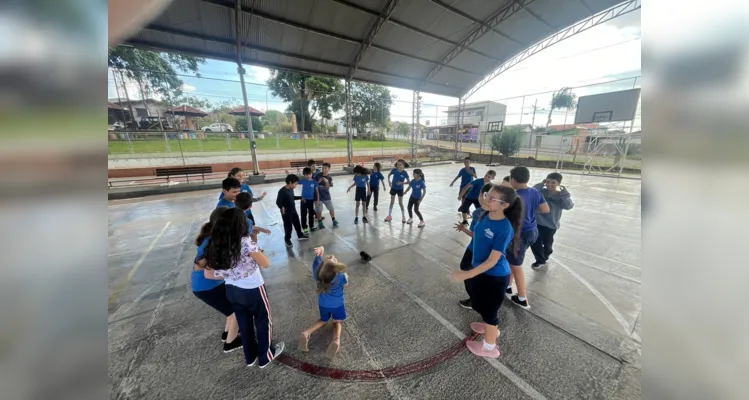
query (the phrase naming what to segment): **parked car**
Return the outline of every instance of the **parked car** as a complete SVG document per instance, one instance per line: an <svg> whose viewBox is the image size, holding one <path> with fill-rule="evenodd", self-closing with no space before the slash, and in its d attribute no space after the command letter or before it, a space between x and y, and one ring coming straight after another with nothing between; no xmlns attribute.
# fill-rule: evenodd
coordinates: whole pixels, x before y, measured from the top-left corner
<svg viewBox="0 0 749 400"><path fill-rule="evenodd" d="M214 124L202 128L203 133L204 132L234 132L234 130L229 124L223 123L214 123Z"/></svg>
<svg viewBox="0 0 749 400"><path fill-rule="evenodd" d="M148 117L141 117L138 125L140 129L151 130L159 130L163 128L165 130L170 130L174 127L171 125L166 117L146 116Z"/></svg>

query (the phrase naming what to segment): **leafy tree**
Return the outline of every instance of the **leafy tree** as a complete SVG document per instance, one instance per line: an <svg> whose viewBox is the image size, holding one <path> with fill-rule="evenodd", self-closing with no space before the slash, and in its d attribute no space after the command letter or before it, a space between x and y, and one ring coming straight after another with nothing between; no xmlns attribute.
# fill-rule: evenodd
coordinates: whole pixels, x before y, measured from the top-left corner
<svg viewBox="0 0 749 400"><path fill-rule="evenodd" d="M510 157L518 153L523 132L519 127L506 127L503 132L494 133L491 138L491 148L506 157Z"/></svg>
<svg viewBox="0 0 749 400"><path fill-rule="evenodd" d="M577 95L571 92L571 88L567 87L564 87L559 90L553 93L546 125L547 127L550 125L552 113L554 109L565 109L570 110L576 108L577 99Z"/></svg>
<svg viewBox="0 0 749 400"><path fill-rule="evenodd" d="M214 108L214 105L207 99L203 98L201 99L194 96L183 96L173 100L174 106L178 106L185 105L202 110L203 111L208 112Z"/></svg>
<svg viewBox="0 0 749 400"><path fill-rule="evenodd" d="M279 111L275 110L268 110L263 118L264 121L270 126L278 126L281 124L289 121L288 117L283 113Z"/></svg>
<svg viewBox="0 0 749 400"><path fill-rule="evenodd" d="M291 103L287 109L288 112L294 112L299 130L312 131L314 117L318 115L323 118L330 119L333 113L341 110L344 105L344 87L340 79L308 75L289 71L277 70L271 70L271 76L267 82L273 95Z"/></svg>
<svg viewBox="0 0 749 400"><path fill-rule="evenodd" d="M396 121L395 124L395 131L400 135L407 136L410 134L411 130L411 124L404 122L400 121Z"/></svg>
<svg viewBox="0 0 749 400"><path fill-rule="evenodd" d="M253 131L264 132L264 128L265 124L261 121L259 117L253 115L251 118L252 121ZM242 116L235 117L236 121L236 129L239 131L246 131L248 130L246 117Z"/></svg>
<svg viewBox="0 0 749 400"><path fill-rule="evenodd" d="M390 116L390 107L393 103L393 99L388 88L384 86L380 85L365 83L353 82L351 90L351 99L352 125L357 131L363 134L375 127L384 127Z"/></svg>

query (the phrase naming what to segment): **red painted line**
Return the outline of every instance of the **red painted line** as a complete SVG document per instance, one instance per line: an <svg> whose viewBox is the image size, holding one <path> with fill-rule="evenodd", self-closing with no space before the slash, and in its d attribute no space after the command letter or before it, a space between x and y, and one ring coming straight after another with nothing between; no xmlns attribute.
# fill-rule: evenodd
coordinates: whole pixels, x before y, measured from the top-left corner
<svg viewBox="0 0 749 400"><path fill-rule="evenodd" d="M479 336L475 333L473 336L466 338L450 348L432 357L409 364L376 370L344 370L315 365L307 363L286 354L282 354L276 361L302 372L319 377L339 380L360 381L379 381L383 380L421 372L446 361L454 357L466 348L465 343L469 340L474 340Z"/></svg>

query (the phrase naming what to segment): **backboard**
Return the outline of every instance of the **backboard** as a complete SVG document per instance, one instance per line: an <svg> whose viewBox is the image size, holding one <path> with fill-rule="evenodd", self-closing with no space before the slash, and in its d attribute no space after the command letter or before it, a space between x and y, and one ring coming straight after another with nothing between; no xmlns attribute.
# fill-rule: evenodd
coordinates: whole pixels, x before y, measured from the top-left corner
<svg viewBox="0 0 749 400"><path fill-rule="evenodd" d="M503 121L493 121L487 123L487 132L498 132L502 131L503 127Z"/></svg>
<svg viewBox="0 0 749 400"><path fill-rule="evenodd" d="M634 119L635 114L640 95L641 88L612 92L579 97L575 119L575 124L623 121L630 121Z"/></svg>

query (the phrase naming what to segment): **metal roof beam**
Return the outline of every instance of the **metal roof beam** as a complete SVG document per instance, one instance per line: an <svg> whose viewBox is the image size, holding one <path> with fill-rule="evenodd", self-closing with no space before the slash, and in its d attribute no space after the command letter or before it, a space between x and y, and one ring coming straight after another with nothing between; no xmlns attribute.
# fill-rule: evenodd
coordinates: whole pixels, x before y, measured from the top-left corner
<svg viewBox="0 0 749 400"><path fill-rule="evenodd" d="M529 44L521 42L500 31L494 27L484 21L479 20L440 0L429 0L433 3L447 10L456 15L458 15L471 21L482 26L488 30L490 30L510 41L519 45L524 48L528 46Z"/></svg>
<svg viewBox="0 0 749 400"><path fill-rule="evenodd" d="M499 66L491 73L484 78L473 87L461 96L461 99L467 99L488 83L499 75L531 56L561 41L618 17L640 9L641 7L641 0L628 0L608 9L600 12L578 22L540 41L507 61Z"/></svg>
<svg viewBox="0 0 749 400"><path fill-rule="evenodd" d="M586 0L578 0L581 5L592 15L594 14L593 10L591 9L585 1Z"/></svg>
<svg viewBox="0 0 749 400"><path fill-rule="evenodd" d="M355 38L342 35L331 32L309 27L299 23L294 22L278 17L276 17L254 9L251 13L243 10L241 12L264 19L321 35L333 38L339 40L355 44L360 45L361 41ZM409 58L433 64L438 63L437 61L409 54L374 44L371 44L371 47L387 52ZM203 0L204 2L222 7L234 9L235 5L224 0ZM475 76L484 76L482 74L451 66L445 66L451 69ZM493 60L502 61L498 59L492 58Z"/></svg>
<svg viewBox="0 0 749 400"><path fill-rule="evenodd" d="M459 43L446 38L441 37L420 29L414 26L405 23L396 19L390 18L389 22L420 34L442 42L448 43L454 46ZM330 0L336 3L352 8L371 15L378 16L378 12L368 9L357 4L351 3L345 0ZM471 48L468 48L467 50L495 61L501 61L496 57Z"/></svg>
<svg viewBox="0 0 749 400"><path fill-rule="evenodd" d="M442 69L442 65L447 65L469 46L482 37L493 27L512 16L522 8L536 0L520 0L516 1L512 1L509 5L498 10L490 16L466 36L460 43L445 54L440 61L440 64L435 65L422 82L431 80Z"/></svg>
<svg viewBox="0 0 749 400"><path fill-rule="evenodd" d="M365 52L370 46L376 35L387 20L389 19L392 12L398 4L399 0L389 0L386 4L370 30L366 38L361 42L361 46L348 72L348 79L349 81L356 71L361 60Z"/></svg>
<svg viewBox="0 0 749 400"><path fill-rule="evenodd" d="M556 27L552 26L530 10L524 7L524 11L529 15L547 27L553 32L557 31L559 29Z"/></svg>

